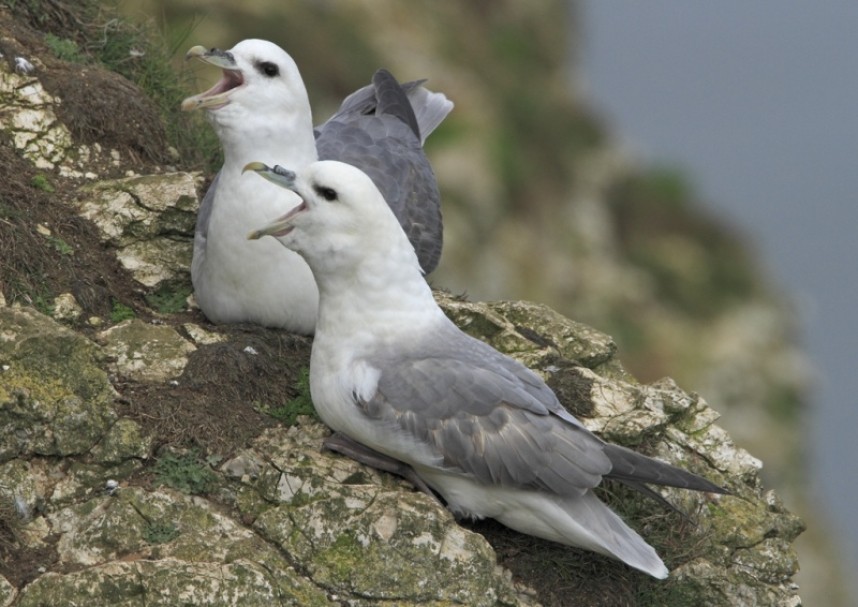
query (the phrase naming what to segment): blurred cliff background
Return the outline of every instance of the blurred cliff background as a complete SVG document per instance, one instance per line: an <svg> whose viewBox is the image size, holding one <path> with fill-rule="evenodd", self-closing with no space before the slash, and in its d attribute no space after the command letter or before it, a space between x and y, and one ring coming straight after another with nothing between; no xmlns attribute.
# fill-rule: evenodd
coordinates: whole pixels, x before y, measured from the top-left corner
<svg viewBox="0 0 858 607"><path fill-rule="evenodd" d="M847 61L855 55L856 10L844 1L792 11L774 2L691 7L672 3L571 3L564 0L439 2L429 0L251 1L146 0L122 5L135 21L162 29L177 70L190 70L197 93L218 79L216 69L180 62L185 50L195 44L227 48L246 37L268 38L289 50L303 72L317 121L325 120L345 94L366 83L377 66L387 66L402 80L424 77L456 103L456 109L426 145L442 187L446 243L440 269L432 276L432 285L476 298L538 300L614 336L626 365L643 382L669 375L713 404L736 441L765 462L768 480L808 522L809 530L799 541L802 594L808 604L852 605L844 580L858 551L858 531L850 519L855 496L854 431L854 324L845 324L856 283L854 191L845 181L855 161L855 75ZM201 141L200 167L215 168L219 159L210 139Z"/></svg>

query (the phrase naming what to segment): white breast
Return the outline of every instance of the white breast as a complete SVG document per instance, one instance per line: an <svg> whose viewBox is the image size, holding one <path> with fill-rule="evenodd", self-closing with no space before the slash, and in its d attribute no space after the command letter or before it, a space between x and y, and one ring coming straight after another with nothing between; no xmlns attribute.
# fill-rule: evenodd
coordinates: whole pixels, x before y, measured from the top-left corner
<svg viewBox="0 0 858 607"><path fill-rule="evenodd" d="M293 193L263 181L253 174L238 175L226 173L220 178L209 223L205 255L195 255L192 274L197 301L208 319L220 323L248 322L310 334L314 329L318 304L318 290L309 267L300 256L284 247L274 239L247 240L247 234L281 215L297 204L297 198Z"/></svg>

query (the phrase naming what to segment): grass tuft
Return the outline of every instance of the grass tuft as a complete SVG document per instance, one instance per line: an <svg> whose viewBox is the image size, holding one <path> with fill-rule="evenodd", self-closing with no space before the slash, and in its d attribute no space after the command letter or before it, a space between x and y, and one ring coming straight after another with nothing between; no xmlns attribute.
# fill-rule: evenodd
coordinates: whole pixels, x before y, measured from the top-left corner
<svg viewBox="0 0 858 607"><path fill-rule="evenodd" d="M124 76L144 90L155 103L165 122L167 138L170 144L177 152L180 163L198 168L202 165L211 171L222 163L220 146L215 134L205 123L202 114L181 112L180 105L183 99L192 94L192 80L189 70L177 72L172 61L176 54L183 52L194 26L190 26L169 39L162 28L156 28L153 24L135 25L115 19L105 21L104 36L99 40L92 41L89 48L107 68Z"/></svg>

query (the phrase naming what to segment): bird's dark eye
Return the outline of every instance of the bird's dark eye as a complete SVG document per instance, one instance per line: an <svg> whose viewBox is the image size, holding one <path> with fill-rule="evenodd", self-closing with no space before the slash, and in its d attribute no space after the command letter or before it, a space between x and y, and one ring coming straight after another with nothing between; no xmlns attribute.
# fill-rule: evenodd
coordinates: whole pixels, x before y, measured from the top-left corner
<svg viewBox="0 0 858 607"><path fill-rule="evenodd" d="M256 62L256 67L258 71L268 77L275 77L279 75L279 67L274 63L266 61Z"/></svg>
<svg viewBox="0 0 858 607"><path fill-rule="evenodd" d="M333 189L328 187L322 186L315 186L314 189L319 196L330 202L338 200L338 193Z"/></svg>

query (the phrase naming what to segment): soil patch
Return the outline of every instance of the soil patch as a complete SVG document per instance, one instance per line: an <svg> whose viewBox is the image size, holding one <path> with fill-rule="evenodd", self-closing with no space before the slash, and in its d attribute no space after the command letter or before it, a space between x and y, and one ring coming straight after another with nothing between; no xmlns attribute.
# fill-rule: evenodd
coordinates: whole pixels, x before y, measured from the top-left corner
<svg viewBox="0 0 858 607"><path fill-rule="evenodd" d="M309 366L310 339L280 331L243 325L226 327L206 327L229 336L229 341L203 346L190 355L188 364L178 381L167 384L147 384L128 382L116 384L124 403L120 413L137 421L156 441L156 447L166 444L189 447L199 447L204 453L228 456L245 445L265 428L276 425L279 421L265 412L285 406L299 396L300 377Z"/></svg>

